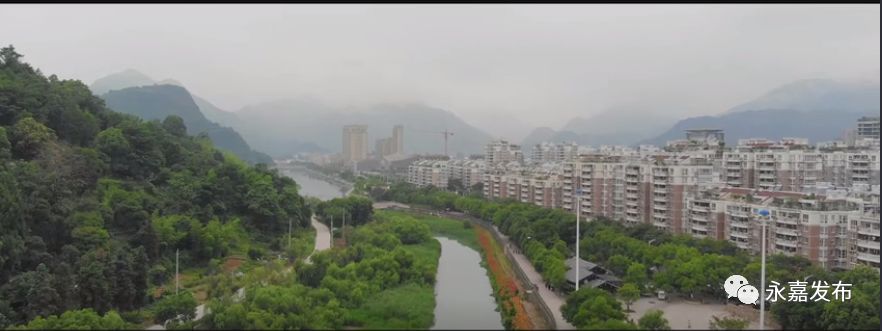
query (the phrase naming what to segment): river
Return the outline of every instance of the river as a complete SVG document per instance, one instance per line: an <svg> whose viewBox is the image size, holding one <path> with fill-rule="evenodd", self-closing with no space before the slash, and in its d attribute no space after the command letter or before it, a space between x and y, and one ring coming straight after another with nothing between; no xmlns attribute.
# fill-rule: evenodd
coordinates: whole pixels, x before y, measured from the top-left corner
<svg viewBox="0 0 882 331"><path fill-rule="evenodd" d="M322 200L329 200L334 198L341 197L346 193L346 188L341 187L311 175L305 171L292 168L288 168L280 171L281 173L295 180L295 181L300 187L300 194L306 196L310 196L318 198Z"/></svg>
<svg viewBox="0 0 882 331"><path fill-rule="evenodd" d="M503 329L500 313L496 311L496 303L492 294L492 288L485 269L480 264L481 258L478 252L453 240L443 237L435 237L441 243L441 251L435 288L436 300L434 329Z"/></svg>

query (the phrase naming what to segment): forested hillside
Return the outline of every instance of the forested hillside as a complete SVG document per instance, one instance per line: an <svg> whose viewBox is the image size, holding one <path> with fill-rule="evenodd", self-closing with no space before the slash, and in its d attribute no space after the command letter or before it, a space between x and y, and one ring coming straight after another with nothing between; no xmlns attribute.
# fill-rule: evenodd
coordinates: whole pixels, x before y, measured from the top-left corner
<svg viewBox="0 0 882 331"><path fill-rule="evenodd" d="M60 79L54 75L47 76L23 61L11 46L0 50L0 285L0 329L74 309L66 315L84 323L91 317L109 328L119 328L121 321L115 311L124 313L145 306L155 299L152 290L166 283L174 274L175 251L179 249L181 265L208 265L212 259L243 252L259 245L282 251L289 220L294 222L295 232L309 226L310 210L306 207L294 181L262 166L251 167L228 153L216 150L208 139L188 136L183 120L176 116L150 121L112 111L80 81ZM105 315L100 322L94 314Z"/></svg>
<svg viewBox="0 0 882 331"><path fill-rule="evenodd" d="M188 134L193 135L205 134L217 148L227 151L250 163L272 163L272 158L265 154L252 150L248 144L236 131L229 127L224 127L208 120L202 113L189 92L183 87L175 85L166 84L162 85L156 85L133 87L110 91L102 96L105 100L108 107L120 112L134 115L147 120L162 120L169 116L180 116L187 127Z"/></svg>

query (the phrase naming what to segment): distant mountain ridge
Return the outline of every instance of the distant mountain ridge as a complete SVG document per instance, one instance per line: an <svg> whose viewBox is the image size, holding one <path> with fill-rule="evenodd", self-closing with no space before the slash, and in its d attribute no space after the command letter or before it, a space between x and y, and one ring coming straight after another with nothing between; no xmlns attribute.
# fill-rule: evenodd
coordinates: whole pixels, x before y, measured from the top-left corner
<svg viewBox="0 0 882 331"><path fill-rule="evenodd" d="M844 130L856 127L856 120L862 116L879 116L880 106L880 88L878 82L852 83L841 82L827 79L813 79L797 81L777 88L751 101L738 105L718 116L705 116L688 118L678 122L666 132L656 137L641 142L663 146L669 140L684 138L684 130L698 128L716 128L724 130L727 144L736 144L738 139L760 137L758 138L779 139L785 137L800 137L807 138L813 143L840 138Z"/></svg>
<svg viewBox="0 0 882 331"><path fill-rule="evenodd" d="M536 144L543 142L575 142L582 145L630 145L663 132L666 125L670 125L675 122L675 118L658 113L647 112L643 109L619 107L613 107L604 112L588 118L577 117L570 120L559 131L547 127L535 128L522 142L523 148L529 150Z"/></svg>
<svg viewBox="0 0 882 331"><path fill-rule="evenodd" d="M101 96L109 108L121 112L135 115L148 120L162 120L171 114L181 117L187 127L188 134L193 135L205 133L219 149L229 151L246 161L252 163L271 163L273 159L265 154L252 150L242 137L232 128L219 126L205 118L189 93L185 88L174 85L147 85L149 86L130 87L117 90L111 90Z"/></svg>

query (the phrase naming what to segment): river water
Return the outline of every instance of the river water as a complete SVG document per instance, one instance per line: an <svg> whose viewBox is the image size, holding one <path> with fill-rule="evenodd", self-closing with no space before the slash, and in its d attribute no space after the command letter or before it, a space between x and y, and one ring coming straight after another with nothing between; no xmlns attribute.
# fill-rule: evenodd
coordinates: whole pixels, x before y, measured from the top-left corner
<svg viewBox="0 0 882 331"><path fill-rule="evenodd" d="M286 169L279 172L295 180L300 187L300 194L306 196L310 196L318 198L322 200L329 200L335 198L344 196L346 189L321 179L302 170L294 169Z"/></svg>
<svg viewBox="0 0 882 331"><path fill-rule="evenodd" d="M453 240L443 237L435 237L441 243L441 251L435 288L436 301L434 329L503 329L500 312L495 311L496 304L492 294L492 288L485 269L480 265L481 258L478 252Z"/></svg>
<svg viewBox="0 0 882 331"><path fill-rule="evenodd" d="M492 288L485 269L480 265L481 257L478 252L453 240L443 237L435 237L441 243L441 251L435 288L436 301L434 329L503 329L500 313L496 311L496 304L492 294ZM287 169L280 172L295 180L300 187L300 194L326 200L341 197L345 194L346 189L311 175L303 170Z"/></svg>

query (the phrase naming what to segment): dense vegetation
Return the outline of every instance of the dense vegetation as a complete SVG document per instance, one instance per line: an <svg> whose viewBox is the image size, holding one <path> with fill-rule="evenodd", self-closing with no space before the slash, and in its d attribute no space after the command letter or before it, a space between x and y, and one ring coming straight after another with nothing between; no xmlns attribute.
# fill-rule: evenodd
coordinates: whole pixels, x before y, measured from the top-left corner
<svg viewBox="0 0 882 331"><path fill-rule="evenodd" d="M232 155L215 150L208 139L187 136L187 129L180 117L170 116L161 121L146 121L110 110L79 81L47 77L23 61L11 46L0 50L0 285L0 328L32 321L34 328L54 328L68 325L119 328L118 316L145 306L152 300L150 288L167 286L174 269L174 252L179 249L182 266L206 265L214 259L259 248L283 251L289 220L297 230L308 227L310 215L294 181L262 166L250 167Z"/></svg>
<svg viewBox="0 0 882 331"><path fill-rule="evenodd" d="M347 247L314 253L311 263L299 263L294 266L295 277L285 276L286 271L278 267L269 275L254 278L246 287L244 300L235 299L232 289L209 304L212 314L203 319L205 327L220 329L337 329L347 326L370 328L427 328L431 326L434 306L434 284L440 250L439 242L431 238L429 227L414 220L390 219L371 222L354 230Z"/></svg>
<svg viewBox="0 0 882 331"><path fill-rule="evenodd" d="M373 201L365 197L355 195L351 195L343 198L335 198L331 200L317 202L314 208L315 214L320 221L330 226L333 220L335 227L341 227L345 219L346 226L357 226L365 224L372 219L373 209Z"/></svg>
<svg viewBox="0 0 882 331"><path fill-rule="evenodd" d="M649 225L626 227L619 222L596 219L581 225L580 253L585 259L604 265L621 277L626 284L632 284L642 291L650 289L664 289L671 294L719 299L727 297L721 285L730 274L741 274L748 278L751 284L759 284L760 265L759 258L742 252L729 242L709 239L697 239L684 235L673 235L660 231ZM520 246L546 281L556 287L563 285L565 272L564 257L574 255L575 216L561 210L541 208L533 205L512 201L490 201L474 196L462 196L432 188L419 188L399 182L383 193L378 198L442 209L450 208L491 222ZM878 270L862 267L842 272L827 272L804 258L775 255L767 260L767 279L783 283L808 278L833 284L840 280L853 284L851 299L844 302L833 300L829 302L792 302L780 301L771 305L773 315L786 329L855 329L878 328L880 321L877 313L880 308ZM584 304L586 300L602 304L593 298L601 293L592 291L587 294L575 293L568 302L570 321L580 328L589 326L603 328L630 327L634 324L606 323L614 317L623 316L617 313L622 308L610 307L611 313L603 317L580 316L579 308L591 306ZM602 302L610 303L605 296Z"/></svg>

